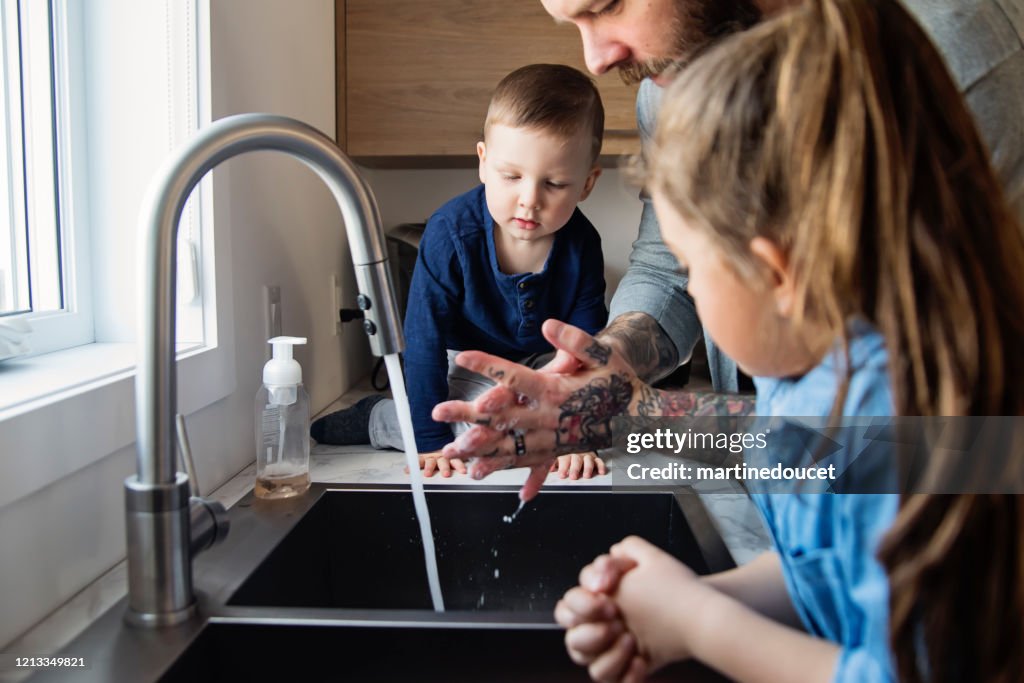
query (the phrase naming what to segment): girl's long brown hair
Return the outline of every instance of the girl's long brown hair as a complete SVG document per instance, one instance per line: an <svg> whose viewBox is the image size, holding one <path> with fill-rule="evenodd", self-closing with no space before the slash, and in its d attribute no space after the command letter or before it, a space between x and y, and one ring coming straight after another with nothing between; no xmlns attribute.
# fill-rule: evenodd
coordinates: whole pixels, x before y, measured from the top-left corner
<svg viewBox="0 0 1024 683"><path fill-rule="evenodd" d="M645 170L648 187L666 197L687 221L708 230L742 274L756 275L757 266L747 247L755 236L767 237L787 251L804 317L826 325L846 344L849 320L859 317L870 321L885 339L897 415L1022 415L1024 404L1024 233L1008 206L968 110L934 46L896 0L810 0L791 11L726 40L686 68L666 95ZM1024 681L1024 497L1013 495L915 495L905 497L895 524L884 540L879 555L891 578L890 635L900 679L907 681Z"/></svg>

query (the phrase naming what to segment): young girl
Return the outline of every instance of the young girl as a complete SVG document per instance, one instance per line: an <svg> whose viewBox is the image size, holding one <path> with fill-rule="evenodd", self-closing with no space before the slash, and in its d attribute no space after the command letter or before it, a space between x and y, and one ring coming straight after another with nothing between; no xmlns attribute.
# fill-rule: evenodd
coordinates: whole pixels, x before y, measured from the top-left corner
<svg viewBox="0 0 1024 683"><path fill-rule="evenodd" d="M1008 208L968 112L935 50L896 0L814 0L718 45L686 69L665 96L645 175L667 243L689 274L689 288L708 331L728 354L756 378L758 415L1019 415L1023 413L1024 238ZM739 569L700 579L675 559L639 538L627 538L589 566L555 609L571 655L598 680L636 680L669 662L694 657L735 679L746 681L931 681L1024 679L1024 506L1019 495L907 496L898 508L895 495L755 495L778 549Z"/></svg>

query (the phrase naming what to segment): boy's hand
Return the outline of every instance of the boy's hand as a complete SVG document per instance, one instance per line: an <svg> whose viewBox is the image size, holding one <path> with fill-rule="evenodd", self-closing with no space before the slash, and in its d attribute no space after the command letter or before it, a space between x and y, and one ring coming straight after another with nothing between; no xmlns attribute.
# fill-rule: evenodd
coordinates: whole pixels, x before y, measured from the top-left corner
<svg viewBox="0 0 1024 683"><path fill-rule="evenodd" d="M551 465L550 472L557 472L562 479L568 478L572 480L576 480L581 478L588 479L596 475L603 475L607 473L606 463L594 452L585 452L558 456L555 463Z"/></svg>
<svg viewBox="0 0 1024 683"><path fill-rule="evenodd" d="M453 470L461 474L466 474L467 470L466 466L462 460L458 458L449 458L441 454L441 450L437 451L419 454L419 465L422 471L424 477L432 477L435 472L446 478L452 475ZM408 472L407 466L405 471Z"/></svg>

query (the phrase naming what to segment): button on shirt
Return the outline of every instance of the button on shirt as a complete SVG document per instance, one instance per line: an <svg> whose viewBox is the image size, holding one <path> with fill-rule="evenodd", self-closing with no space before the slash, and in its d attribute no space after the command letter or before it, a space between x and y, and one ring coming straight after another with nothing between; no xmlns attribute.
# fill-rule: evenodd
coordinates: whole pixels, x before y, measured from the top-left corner
<svg viewBox="0 0 1024 683"><path fill-rule="evenodd" d="M833 680L850 683L864 681L882 682L895 680L888 647L888 583L886 573L876 557L879 542L895 518L899 502L896 494L756 493L751 496L761 512L779 553L784 578L791 598L809 633L838 643L842 649ZM796 379L754 378L757 389L757 414L761 416L827 417L837 394L837 371L847 365L835 351L808 373ZM894 413L883 337L864 323L853 327L850 343L850 383L842 414L846 416L888 416Z"/></svg>
<svg viewBox="0 0 1024 683"><path fill-rule="evenodd" d="M603 258L597 231L577 207L565 226L556 232L547 261L539 273L504 274L499 268L494 243L494 222L486 206L483 184L447 202L429 220L422 237L411 285L404 328L406 333L405 372L418 450L435 451L451 441L452 435L448 424L434 422L430 415L434 405L447 399L447 350L480 350L515 361L532 354L553 350L540 332L541 323L548 318L560 319L594 334L607 323Z"/></svg>

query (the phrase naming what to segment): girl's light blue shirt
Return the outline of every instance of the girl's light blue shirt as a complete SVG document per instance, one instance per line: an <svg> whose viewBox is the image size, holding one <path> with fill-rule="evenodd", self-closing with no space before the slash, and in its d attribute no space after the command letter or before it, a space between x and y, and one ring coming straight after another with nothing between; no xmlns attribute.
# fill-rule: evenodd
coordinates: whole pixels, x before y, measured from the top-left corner
<svg viewBox="0 0 1024 683"><path fill-rule="evenodd" d="M894 520L898 507L897 494L801 493L798 486L796 493L756 493L751 495L761 512L778 551L787 588L808 632L839 644L843 648L832 680L845 682L884 681L896 680L888 647L888 584L886 574L876 557L879 542ZM846 363L838 349L800 378L755 378L758 416L829 417ZM892 416L894 411L884 341L876 331L863 323L853 327L849 351L851 374L848 392L843 408L843 416Z"/></svg>

